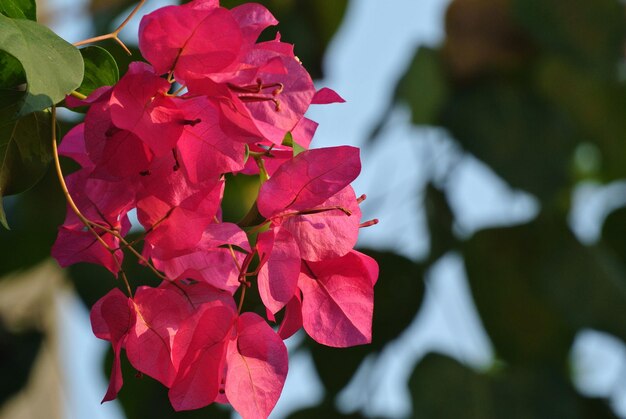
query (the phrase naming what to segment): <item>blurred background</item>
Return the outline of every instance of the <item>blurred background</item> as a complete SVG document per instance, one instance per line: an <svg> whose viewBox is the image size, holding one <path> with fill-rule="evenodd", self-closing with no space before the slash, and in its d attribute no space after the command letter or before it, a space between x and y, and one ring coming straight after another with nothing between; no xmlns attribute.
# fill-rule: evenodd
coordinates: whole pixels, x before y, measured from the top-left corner
<svg viewBox="0 0 626 419"><path fill-rule="evenodd" d="M626 417L626 123L626 10L622 0L267 0L263 2L280 21L282 40L291 42L318 85L336 89L348 103L314 108L307 116L321 123L313 147L350 144L362 147L363 172L355 184L356 194L367 193L363 218L380 218L380 225L361 230L360 248L377 259L382 271L375 290L374 339L372 345L340 350L322 347L300 333L289 340L291 372L273 418L597 418ZM48 256L66 208L51 171L33 190L4 200L11 231L0 231L0 419L230 418L232 413L219 405L174 415L164 387L125 364L125 383L117 401L100 406L110 370L109 344L92 337L87 308L118 283L103 268L81 264L63 272ZM134 0L38 0L38 18L70 42L111 31L128 13ZM236 219L246 212L251 181L233 177L227 190L225 218ZM134 283L157 284L129 258L126 270ZM137 19L121 33L137 60ZM124 72L130 60L115 44L104 43ZM148 0L142 14L173 2ZM67 112L61 127L66 130L80 117ZM222 6L233 7L241 1L222 0ZM277 30L272 27L263 37L272 38Z"/></svg>

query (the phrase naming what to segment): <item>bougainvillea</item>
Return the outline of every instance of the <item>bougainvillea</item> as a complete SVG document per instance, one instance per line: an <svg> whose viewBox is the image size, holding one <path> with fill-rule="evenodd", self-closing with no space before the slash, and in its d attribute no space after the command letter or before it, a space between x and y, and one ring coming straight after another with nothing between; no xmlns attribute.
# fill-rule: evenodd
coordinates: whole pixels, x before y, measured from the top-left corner
<svg viewBox="0 0 626 419"><path fill-rule="evenodd" d="M67 106L88 108L84 122L69 132L62 141L58 153L76 161L81 168L65 178L70 206L51 253L62 266L82 262L99 263L125 283L128 295L114 288L92 307L91 322L95 336L110 342L115 353L110 383L103 401L114 399L124 384L119 360L123 349L132 367L167 386L172 407L177 410L197 409L214 402L229 403L245 418L265 418L270 414L282 391L288 368L288 355L283 340L302 328L318 343L342 348L371 342L373 290L379 270L374 260L354 250L359 229L377 221L362 221L359 206L366 196L357 197L350 184L361 170L358 148L343 146L308 150L317 124L304 116L310 105L342 102L341 96L326 87L318 91L290 45L279 38L257 43L260 32L278 22L266 8L254 3L227 10L214 0L197 0L187 4L162 8L141 19L138 45L148 63L134 62L116 85L98 88L85 98L66 97ZM227 174L260 177L262 187L244 223L223 222L221 209ZM133 290L122 268L123 254L132 253L162 281L157 287L140 286ZM256 285L266 312L258 313L243 311L246 289ZM134 250L140 240L126 239L131 227L128 213L134 209L142 229L142 251Z"/></svg>

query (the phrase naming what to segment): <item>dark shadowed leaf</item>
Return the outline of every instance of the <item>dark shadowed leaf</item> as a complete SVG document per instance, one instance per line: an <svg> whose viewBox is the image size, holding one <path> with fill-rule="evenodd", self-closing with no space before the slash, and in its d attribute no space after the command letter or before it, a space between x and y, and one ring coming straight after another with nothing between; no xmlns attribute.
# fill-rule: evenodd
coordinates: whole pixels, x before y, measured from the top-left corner
<svg viewBox="0 0 626 419"><path fill-rule="evenodd" d="M347 348L333 348L322 345L307 337L307 343L311 352L319 376L327 392L328 397L332 399L348 384L357 370L363 360L373 349L366 345Z"/></svg>
<svg viewBox="0 0 626 419"><path fill-rule="evenodd" d="M613 75L615 71L615 65L623 55L623 41L626 34L626 27L624 23L624 9L620 2L612 0L598 0L591 2L587 0L555 1L535 0L513 0L512 5L514 16L528 31L531 37L539 43L544 50L563 56L580 67L593 71L598 75Z"/></svg>
<svg viewBox="0 0 626 419"><path fill-rule="evenodd" d="M424 199L424 205L426 210L430 239L430 252L428 260L432 262L437 260L446 253L455 248L457 241L452 231L454 219L454 215L449 205L447 197L445 192L431 183L429 183L426 187Z"/></svg>
<svg viewBox="0 0 626 419"><path fill-rule="evenodd" d="M80 50L84 63L84 77L80 86L77 91L87 96L96 89L103 86L113 86L119 79L119 70L113 56L105 49L98 46L88 46Z"/></svg>
<svg viewBox="0 0 626 419"><path fill-rule="evenodd" d="M332 403L326 403L326 404L312 408L307 409L298 411L287 417L290 419L317 419L321 418L328 419L361 419L366 417L358 413L347 414L339 412L333 405Z"/></svg>
<svg viewBox="0 0 626 419"><path fill-rule="evenodd" d="M42 177L52 158L51 143L51 115L46 112L36 112L14 121L0 122L0 157L1 161L0 170L0 203L3 197L21 192L33 186ZM0 220L4 226L8 228L5 216L0 204Z"/></svg>
<svg viewBox="0 0 626 419"><path fill-rule="evenodd" d="M416 367L410 379L409 386L413 402L413 417L429 419L440 418L450 418L485 419L489 417L492 409L492 403L488 378L469 369L451 358L435 354L428 354Z"/></svg>
<svg viewBox="0 0 626 419"><path fill-rule="evenodd" d="M608 247L613 254L623 263L626 263L626 207L622 207L610 213L604 223L602 230L602 244Z"/></svg>
<svg viewBox="0 0 626 419"><path fill-rule="evenodd" d="M41 110L61 101L68 93L79 86L83 78L83 63L79 51L47 28L32 21L20 19L13 19L0 15L0 49L16 58L23 67L28 85L27 96L19 114L24 115Z"/></svg>
<svg viewBox="0 0 626 419"><path fill-rule="evenodd" d="M543 200L553 199L556 193L569 184L569 164L572 152L580 139L577 132L573 128L570 119L561 111L552 107L549 103L532 92L532 88L522 83L492 82L490 83L478 83L458 91L451 97L443 117L443 123L464 148L486 163L514 187L522 188L536 195Z"/></svg>
<svg viewBox="0 0 626 419"><path fill-rule="evenodd" d="M553 104L569 114L572 121L576 122L576 128L582 135L586 141L591 142L599 148L601 160L600 170L604 180L620 179L626 177L626 168L623 157L626 153L626 143L615 139L626 137L626 118L622 118L626 111L626 86L615 77L595 77L582 67L573 65L564 59L552 56L541 61L537 64L536 79L538 87L543 95L550 100Z"/></svg>
<svg viewBox="0 0 626 419"><path fill-rule="evenodd" d="M27 381L34 361L40 349L42 338L42 334L35 331L26 331L19 333L7 329L1 317L0 319L0 407L10 397L23 388Z"/></svg>
<svg viewBox="0 0 626 419"><path fill-rule="evenodd" d="M378 262L380 269L379 279L375 286L375 306L373 322L373 337L370 350L380 350L388 343L399 336L406 327L413 321L421 306L425 290L424 277L426 267L401 256L388 252L382 252L370 250L362 250Z"/></svg>
<svg viewBox="0 0 626 419"><path fill-rule="evenodd" d="M33 21L37 21L36 4L35 0L0 0L0 13L6 16L11 18L22 19L28 19Z"/></svg>
<svg viewBox="0 0 626 419"><path fill-rule="evenodd" d="M437 354L428 354L416 367L411 377L409 385L413 401L413 417L428 419L466 418L487 419L505 418L509 419L596 418L615 418L606 402L595 399L588 399L576 394L571 384L560 371L548 369L503 369L486 374L473 371L453 359Z"/></svg>
<svg viewBox="0 0 626 419"><path fill-rule="evenodd" d="M416 53L410 66L397 86L396 98L410 106L412 117L412 123L417 124L434 125L437 121L441 109L447 99L448 91L448 84L438 51L427 47L420 47Z"/></svg>
<svg viewBox="0 0 626 419"><path fill-rule="evenodd" d="M17 59L3 51L0 52L0 121L6 121L14 119L21 106L20 103L24 97L26 89L26 78L22 67Z"/></svg>
<svg viewBox="0 0 626 419"><path fill-rule="evenodd" d="M506 361L525 365L549 362L563 362L568 352L575 331L582 328L598 328L626 339L626 325L622 320L626 314L626 296L623 273L616 269L610 254L597 247L585 247L578 242L561 219L545 217L522 226L481 231L466 243L464 254L471 287L478 309L498 352Z"/></svg>

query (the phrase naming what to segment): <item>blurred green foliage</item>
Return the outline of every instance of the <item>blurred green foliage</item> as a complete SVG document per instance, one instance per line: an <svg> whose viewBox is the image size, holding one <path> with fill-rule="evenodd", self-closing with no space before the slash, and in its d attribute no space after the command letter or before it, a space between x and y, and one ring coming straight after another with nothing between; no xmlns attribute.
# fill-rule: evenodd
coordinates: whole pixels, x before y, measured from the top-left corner
<svg viewBox="0 0 626 419"><path fill-rule="evenodd" d="M414 418L474 418L593 418L614 417L606 400L585 398L574 390L569 356L574 338L581 329L593 328L626 340L626 211L622 208L607 216L599 243L587 246L579 242L568 226L573 190L583 181L609 182L626 178L626 80L624 76L626 23L624 5L616 0L587 1L583 0L453 0L446 12L446 39L439 48L420 47L407 71L398 84L392 108L399 104L410 107L413 123L444 127L466 152L475 156L513 187L533 194L542 205L538 217L523 225L482 230L469 237L450 237L455 218L446 206L446 184L435 201L431 184L424 194L432 242L431 261L450 251L458 251L463 257L472 294L482 321L495 347L497 362L488 372L478 372L442 355L428 354L415 368L409 384L413 398ZM432 211L433 202L440 202L437 210Z"/></svg>

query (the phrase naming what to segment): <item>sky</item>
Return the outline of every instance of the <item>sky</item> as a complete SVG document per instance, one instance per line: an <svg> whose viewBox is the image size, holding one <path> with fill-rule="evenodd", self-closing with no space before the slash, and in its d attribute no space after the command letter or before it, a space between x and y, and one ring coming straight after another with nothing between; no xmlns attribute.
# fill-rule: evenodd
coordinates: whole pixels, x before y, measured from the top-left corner
<svg viewBox="0 0 626 419"><path fill-rule="evenodd" d="M357 195L364 193L369 197L363 204L364 219L380 218L380 225L361 230L360 245L381 250L392 250L417 261L428 253L428 234L420 201L420 191L430 171L445 173L452 159L461 158L461 163L450 179L450 200L457 219L458 233L468 235L480 228L524 222L535 216L539 208L536 200L528 194L511 189L487 167L472 157L463 155L444 131L435 127L411 127L409 111L400 107L393 111L377 142L362 149L363 171L354 185ZM417 47L421 45L437 46L444 38L443 17L449 0L395 0L391 2L376 0L352 0L343 24L330 45L324 65L326 78L316 82L318 87L327 86L337 90L347 103L313 108L307 116L321 123L312 146L321 147L345 144L364 146L381 113L389 106L395 84L410 62ZM451 355L470 366L480 369L489 365L493 356L493 348L481 324L470 296L462 258L456 254L448 254L428 272L426 298L416 319L400 338L386 349L379 359L366 362L359 372L361 379L355 379L340 397L339 404L346 411L362 408L373 414L380 413L394 417L406 416L411 410L406 384L413 365L428 351L434 350ZM72 295L61 295L65 302L59 315L64 326L64 366L67 373L67 418L122 419L121 409L115 402L99 405L106 386L99 361L109 345L93 337L85 307ZM618 379L614 372L626 359L626 350L620 341L598 332L585 330L578 338L572 354L579 372L576 381L579 388L592 396L613 393ZM323 391L308 353L299 352L290 358L290 370L285 390L271 418L281 418L295 409L314 403L322 397ZM598 227L610 203L610 190L589 184L577 189L577 203L571 217L573 230L584 241L597 240ZM70 14L71 26L59 21L56 30L70 42L83 38L87 29L74 14ZM124 40L132 43L136 36L139 18L122 32ZM53 0L56 7L75 10L80 0ZM626 394L615 394L613 400L621 412L626 412ZM141 13L146 13L169 2L149 0ZM300 337L296 336L289 346L293 346Z"/></svg>

